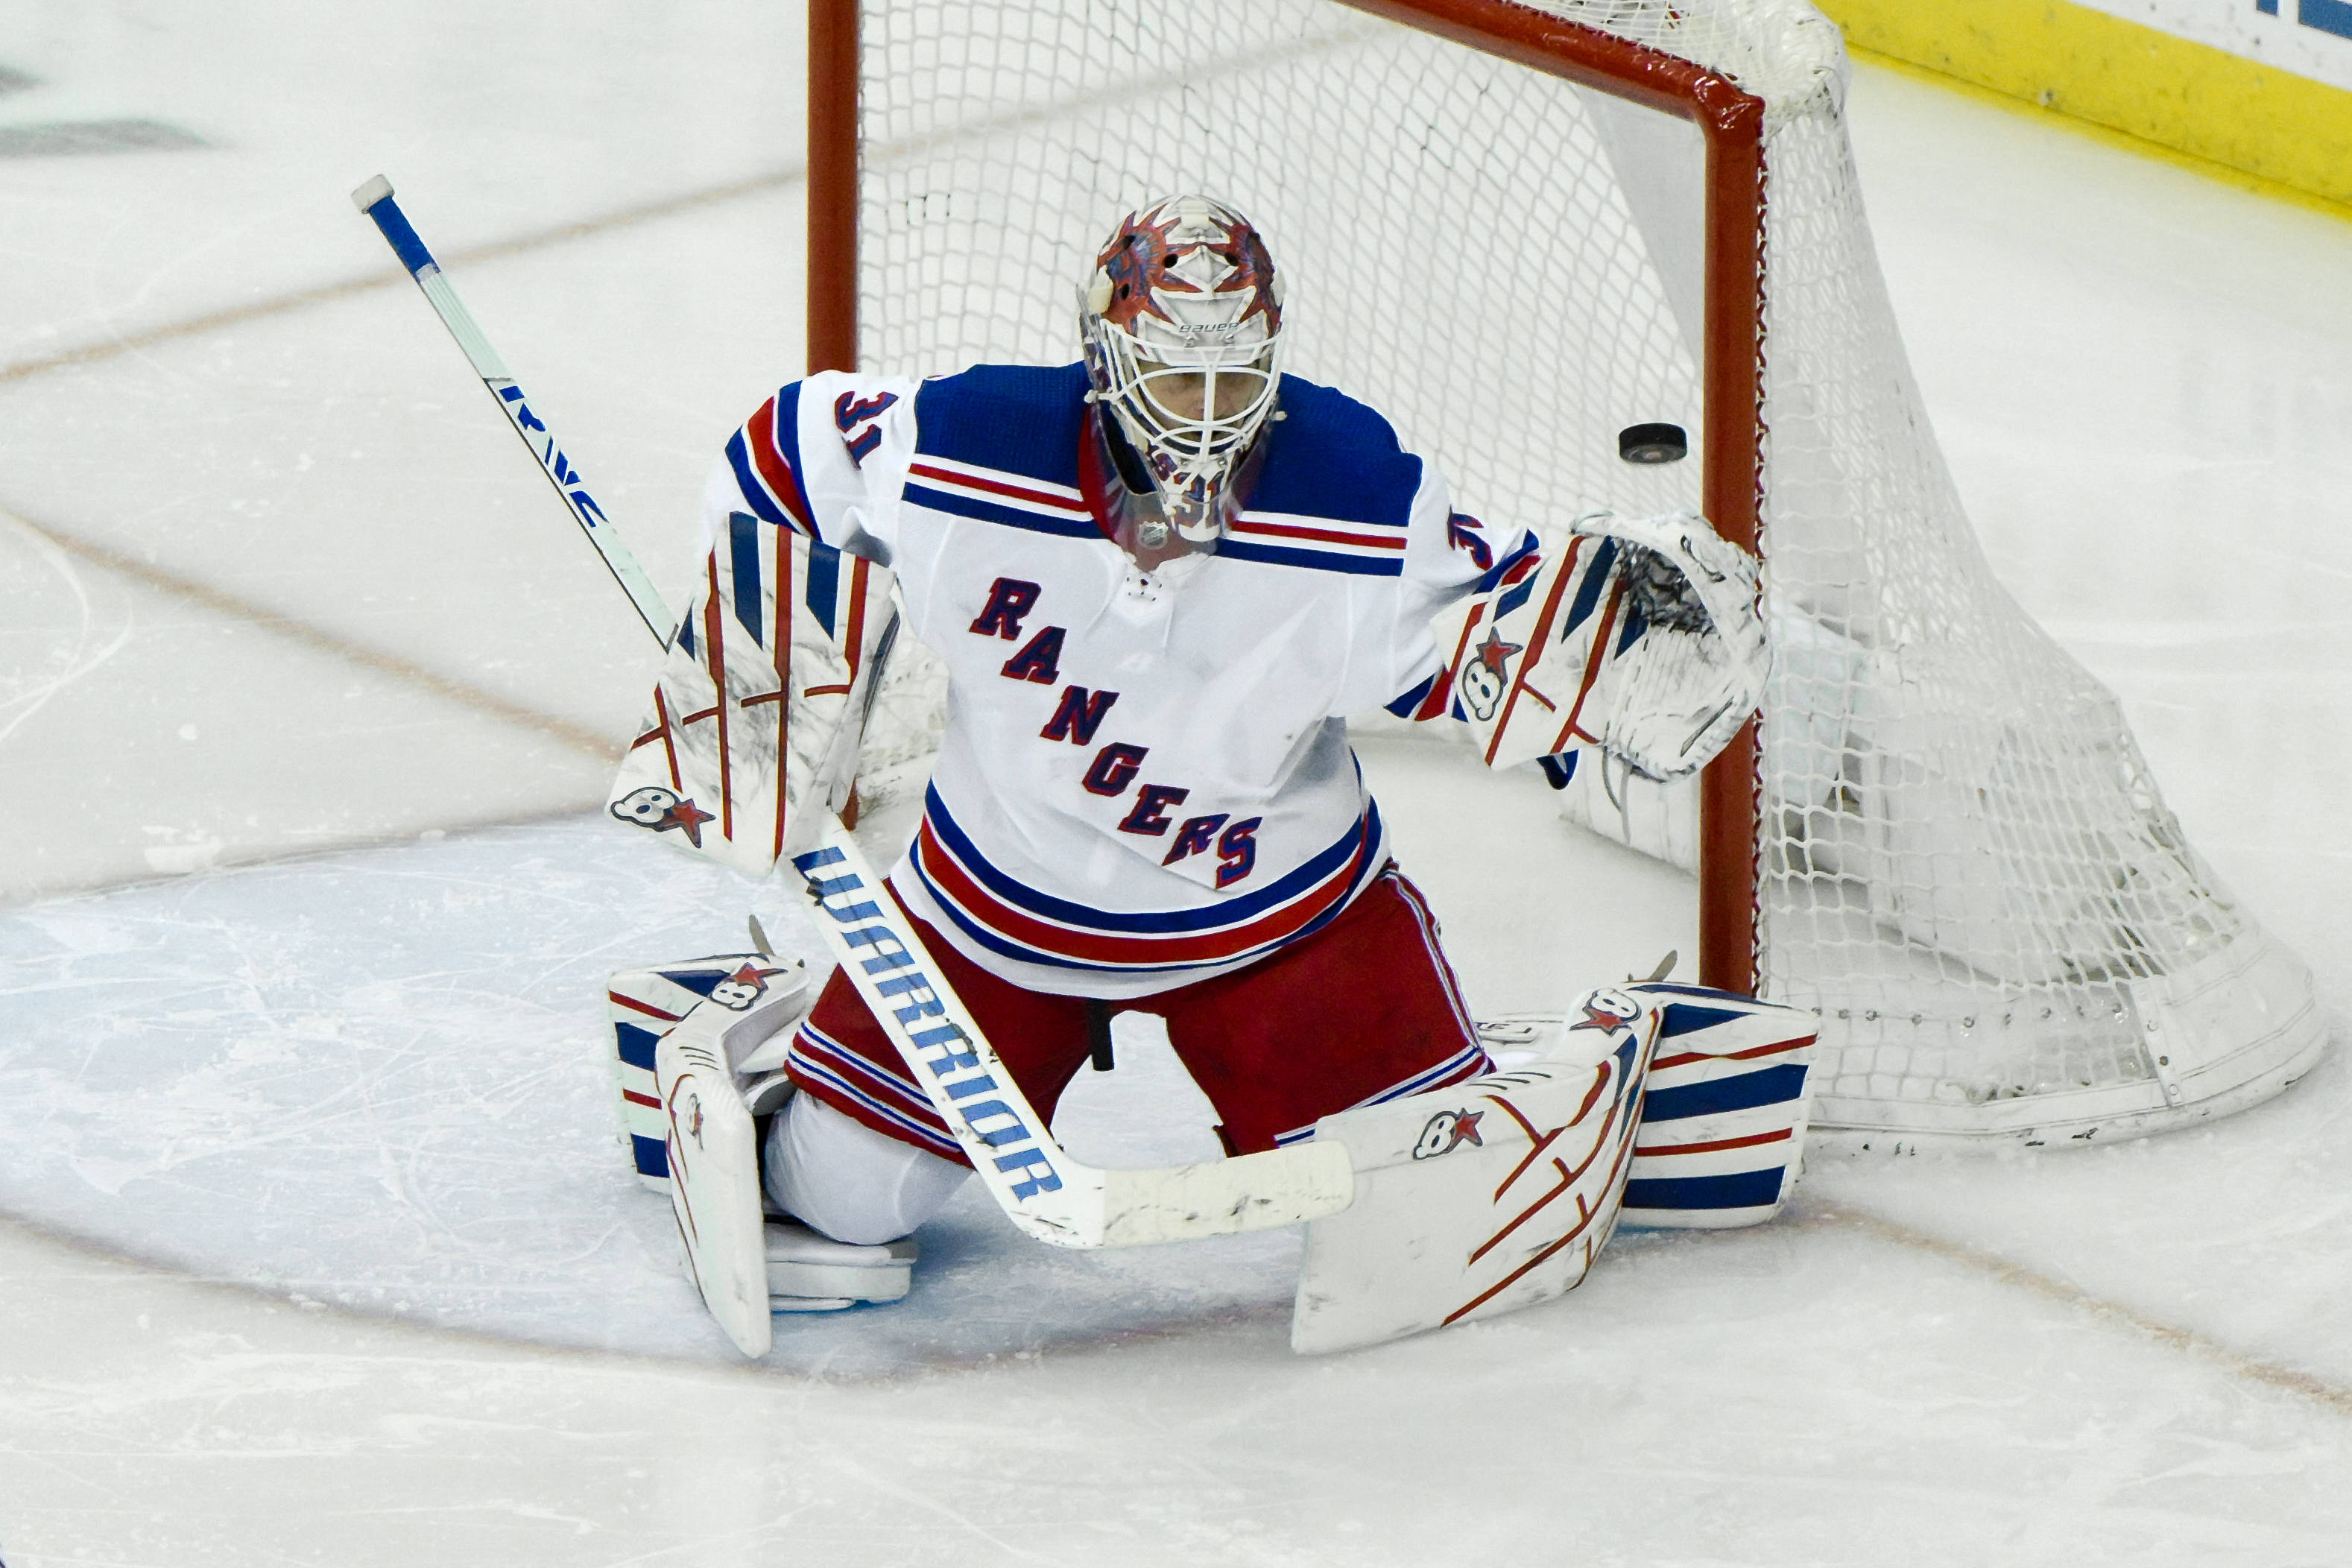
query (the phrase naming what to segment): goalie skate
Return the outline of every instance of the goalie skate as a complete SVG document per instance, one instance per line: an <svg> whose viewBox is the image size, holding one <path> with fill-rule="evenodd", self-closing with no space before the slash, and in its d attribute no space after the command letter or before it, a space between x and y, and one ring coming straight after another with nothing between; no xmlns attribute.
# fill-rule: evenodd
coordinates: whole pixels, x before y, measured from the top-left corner
<svg viewBox="0 0 2352 1568"><path fill-rule="evenodd" d="M1349 1208L1310 1224L1291 1333L1294 1351L1314 1353L1362 1346L1549 1300L1580 1285L1613 1228L1631 1159L1640 1093L1658 1029L1659 1011L1629 994L1630 987L1598 989L1583 998L1540 1058L1524 1066L1438 1091L1328 1116L1318 1124L1316 1139L1342 1144L1353 1163L1357 1197Z"/></svg>
<svg viewBox="0 0 2352 1568"><path fill-rule="evenodd" d="M878 1246L860 1246L834 1241L795 1222L771 1218L764 1228L765 1272L772 1312L835 1311L863 1303L881 1304L903 1300L910 1289L912 1266L918 1256L917 1245L911 1237Z"/></svg>

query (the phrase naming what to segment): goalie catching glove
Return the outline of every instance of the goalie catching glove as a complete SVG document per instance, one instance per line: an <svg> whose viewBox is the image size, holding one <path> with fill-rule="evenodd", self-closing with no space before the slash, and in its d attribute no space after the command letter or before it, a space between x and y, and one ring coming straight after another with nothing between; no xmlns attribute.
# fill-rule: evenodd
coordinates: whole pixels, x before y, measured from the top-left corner
<svg viewBox="0 0 2352 1568"><path fill-rule="evenodd" d="M889 570L738 511L709 551L701 593L673 641L648 713L614 783L611 814L761 878L777 859L813 844L825 818L847 804L866 719L898 627Z"/></svg>
<svg viewBox="0 0 2352 1568"><path fill-rule="evenodd" d="M1497 768L1595 744L1646 776L1664 780L1694 773L1721 751L1757 710L1769 664L1764 624L1758 607L1758 563L1746 551L1721 539L1696 512L1683 510L1636 521L1596 511L1576 519L1566 548L1534 558L1475 604L1449 675L1454 715L1467 721L1486 764Z"/></svg>

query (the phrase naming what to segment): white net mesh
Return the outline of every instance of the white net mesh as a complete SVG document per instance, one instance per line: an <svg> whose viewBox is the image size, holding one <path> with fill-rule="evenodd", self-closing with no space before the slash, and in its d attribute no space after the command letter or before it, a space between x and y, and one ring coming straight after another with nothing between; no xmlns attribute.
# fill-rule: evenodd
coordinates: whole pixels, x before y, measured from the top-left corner
<svg viewBox="0 0 2352 1568"><path fill-rule="evenodd" d="M1871 247L1842 120L1844 60L1836 30L1799 0L1545 0L1544 8L1716 68L1768 102L1764 551L1778 662L1765 718L1758 896L1763 993L1823 1011L1822 1120L1849 1125L1970 1132L2048 1124L2053 1096L2105 1120L2179 1110L2317 1048L2307 976L2252 925L2182 841L2111 698L2025 617L1986 567L1920 410ZM1592 506L1641 514L1699 501L1697 463L1643 468L1617 459L1617 431L1650 420L1700 428L1699 139L1691 126L1319 0L868 0L864 17L859 363L899 374L1075 359L1076 288L1115 217L1153 195L1202 189L1235 205L1264 227L1285 274L1292 371L1375 404L1447 475L1458 506L1500 526L1559 521ZM1693 794L1588 769L1569 816L1689 865ZM912 649L885 695L876 763L919 759L938 727L938 669Z"/></svg>

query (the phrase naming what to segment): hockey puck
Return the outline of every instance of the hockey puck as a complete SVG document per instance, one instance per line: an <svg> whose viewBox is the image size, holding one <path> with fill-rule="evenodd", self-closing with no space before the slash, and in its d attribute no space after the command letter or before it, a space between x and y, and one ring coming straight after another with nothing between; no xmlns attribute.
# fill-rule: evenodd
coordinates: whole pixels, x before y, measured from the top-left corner
<svg viewBox="0 0 2352 1568"><path fill-rule="evenodd" d="M1688 450L1687 436L1683 426L1666 423L1645 423L1631 426L1621 431L1618 441L1620 458L1628 462L1643 465L1656 465L1678 461L1686 457Z"/></svg>

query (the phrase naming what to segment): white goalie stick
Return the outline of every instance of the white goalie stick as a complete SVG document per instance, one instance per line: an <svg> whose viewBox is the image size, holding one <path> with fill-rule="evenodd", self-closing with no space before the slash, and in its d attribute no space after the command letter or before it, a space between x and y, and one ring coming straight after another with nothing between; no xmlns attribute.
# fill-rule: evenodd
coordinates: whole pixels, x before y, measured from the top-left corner
<svg viewBox="0 0 2352 1568"><path fill-rule="evenodd" d="M1354 1200L1354 1170L1347 1149L1335 1142L1314 1142L1197 1164L1146 1169L1108 1169L1082 1164L1063 1150L1023 1094L839 817L827 815L815 848L792 858L815 902L815 923L825 942L992 1194L1024 1234L1064 1247L1090 1248L1186 1240L1291 1225L1339 1213ZM556 487L657 640L667 647L673 621L638 563L583 487L551 430L527 407L520 391L393 199L389 182L380 175L352 194L355 205L376 223Z"/></svg>
<svg viewBox="0 0 2352 1568"><path fill-rule="evenodd" d="M590 494L580 473L542 420L532 411L521 389L488 341L394 199L392 184L381 174L351 193L355 206L371 218L441 320L569 510L651 632L666 647L677 625L651 581Z"/></svg>

